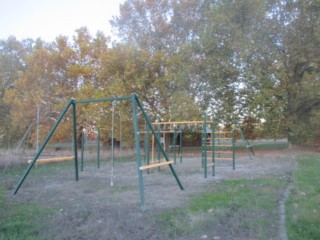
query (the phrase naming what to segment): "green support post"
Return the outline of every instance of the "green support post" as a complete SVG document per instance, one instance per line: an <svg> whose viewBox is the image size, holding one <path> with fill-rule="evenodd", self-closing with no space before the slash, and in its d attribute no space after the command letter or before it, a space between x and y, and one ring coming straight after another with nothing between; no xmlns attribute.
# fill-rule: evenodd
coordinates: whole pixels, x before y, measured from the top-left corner
<svg viewBox="0 0 320 240"><path fill-rule="evenodd" d="M146 122L145 121L146 125L145 127L146 127L147 142L146 155L146 162L148 166L150 163L150 132ZM147 171L148 175L150 173L150 169L148 169Z"/></svg>
<svg viewBox="0 0 320 240"><path fill-rule="evenodd" d="M97 168L100 168L100 127L98 127L97 130Z"/></svg>
<svg viewBox="0 0 320 240"><path fill-rule="evenodd" d="M203 148L202 146L203 150L203 161L204 173L204 177L207 178L207 143L206 139L207 137L207 133L206 128L207 128L206 124L207 118L206 120L207 116L205 112L203 122L203 127L202 142Z"/></svg>
<svg viewBox="0 0 320 240"><path fill-rule="evenodd" d="M214 130L215 131L214 125L212 122L211 133L211 143L212 159L212 165L213 163L212 170L212 176L215 176L215 163L216 165L215 160L215 134Z"/></svg>
<svg viewBox="0 0 320 240"><path fill-rule="evenodd" d="M114 117L116 101L112 101L112 122L111 137L111 149L112 147L111 151L112 165L112 170L114 167L114 159L115 155L114 148Z"/></svg>
<svg viewBox="0 0 320 240"><path fill-rule="evenodd" d="M235 170L235 136L234 131L235 131L233 127L232 132L232 156L233 166L233 170Z"/></svg>
<svg viewBox="0 0 320 240"><path fill-rule="evenodd" d="M174 146L174 164L176 164L176 137L177 135L176 128L174 128L174 144L173 142Z"/></svg>
<svg viewBox="0 0 320 240"><path fill-rule="evenodd" d="M84 134L85 135L83 130L82 129L81 138L81 172L83 171L84 159L84 154L85 142L85 138Z"/></svg>
<svg viewBox="0 0 320 240"><path fill-rule="evenodd" d="M135 136L136 156L137 166L138 172L139 184L139 188L141 203L141 210L144 211L145 211L145 205L144 192L143 173L141 169L140 171L140 167L142 166L140 155L140 145L139 128L137 114L136 98L137 99L135 94L132 94L132 106L133 114L134 130Z"/></svg>
<svg viewBox="0 0 320 240"><path fill-rule="evenodd" d="M182 163L182 129L180 126L180 134L179 132L180 136L179 151L180 163Z"/></svg>
<svg viewBox="0 0 320 240"><path fill-rule="evenodd" d="M158 161L159 163L161 161L160 150L161 140L160 127L160 123L158 126L158 138L160 139L160 143L158 143L157 151ZM160 170L160 166L158 169Z"/></svg>
<svg viewBox="0 0 320 240"><path fill-rule="evenodd" d="M145 122L144 135L144 163L146 163L147 159L147 126Z"/></svg>
<svg viewBox="0 0 320 240"><path fill-rule="evenodd" d="M66 113L70 107L70 106L74 104L74 100L72 98L68 103L63 111L58 118L56 122L50 131L42 144L37 152L29 166L26 169L23 175L17 184L14 190L13 195L15 195L16 194L26 178L34 165L36 161L39 157L46 145L50 139L57 127L60 123L63 117ZM76 160L77 156L75 153L75 158ZM77 170L76 172L76 178L77 176ZM76 152L77 150L75 147L75 150ZM75 142L75 146L76 147L76 143ZM75 130L74 133L76 133ZM75 112L75 107L74 110Z"/></svg>
<svg viewBox="0 0 320 240"><path fill-rule="evenodd" d="M150 131L146 123L146 127L147 143L146 154L147 162L149 165L150 159Z"/></svg>
<svg viewBox="0 0 320 240"><path fill-rule="evenodd" d="M77 136L76 121L77 123L76 114L76 104L74 99L71 99L71 101L73 108L71 109L73 109L72 113L73 117L73 128L74 152L75 171L75 178L77 182L79 178L78 167L78 157L77 140Z"/></svg>

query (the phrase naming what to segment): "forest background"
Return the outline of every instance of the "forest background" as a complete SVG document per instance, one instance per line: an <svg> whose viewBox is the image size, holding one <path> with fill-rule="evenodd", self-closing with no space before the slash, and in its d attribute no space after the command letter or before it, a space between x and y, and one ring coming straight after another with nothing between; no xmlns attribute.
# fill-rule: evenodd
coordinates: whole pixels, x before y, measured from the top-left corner
<svg viewBox="0 0 320 240"><path fill-rule="evenodd" d="M52 42L46 42L40 39L25 39L18 41L14 36L0 40L0 146L6 148L14 146L36 120L37 108L41 109L41 139L45 136L70 98L82 99L106 97L127 96L134 92L138 94L152 120L200 120L204 111L209 112L216 122L229 126L241 122L249 138L273 138L288 137L289 143L301 145L318 144L320 139L320 0L243 0L239 1L227 0L126 0L120 7L120 14L110 21L118 37L116 41L98 31L93 37L85 27L76 30L72 40L65 36L59 36ZM80 120L86 118L90 125L102 126L110 123L110 108L92 104L77 109ZM64 141L71 133L71 124L67 117L60 129L54 137L56 141ZM122 111L130 113L130 105L123 104ZM130 122L130 114L126 114L126 120ZM29 141L34 143L35 135Z"/></svg>

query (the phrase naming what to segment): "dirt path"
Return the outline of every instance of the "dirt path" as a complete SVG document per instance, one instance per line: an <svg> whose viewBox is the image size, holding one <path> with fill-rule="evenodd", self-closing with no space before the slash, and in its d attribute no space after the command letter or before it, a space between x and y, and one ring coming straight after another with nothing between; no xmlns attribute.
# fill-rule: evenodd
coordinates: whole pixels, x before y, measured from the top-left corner
<svg viewBox="0 0 320 240"><path fill-rule="evenodd" d="M269 176L290 178L292 172L294 160L294 153L286 151L262 152L257 152L254 159L250 161L246 154L236 154L236 170L232 170L231 162L217 162L216 176L212 178L210 170L207 179L204 178L201 166L201 158L194 156L185 157L182 164L178 163L174 167L185 189L181 191L170 171L167 167L161 167L162 171L153 170L151 174L144 173L145 196L147 211L141 212L136 162L124 163L115 163L113 183L114 187L110 186L112 168L110 162L101 162L101 166L98 170L95 165L85 165L84 171L80 173L80 178L78 182L74 181L73 166L61 169L56 165L51 165L49 172L41 171L41 166L37 169L33 169L16 196L11 196L11 192L8 192L7 197L10 201L15 201L25 204L35 203L45 207L49 206L59 210L57 214L47 217L51 227L40 234L51 239L168 239L166 235L157 224L156 214L167 210L182 207L187 204L190 198L211 189L215 189L215 184L224 179L255 179ZM284 224L284 205L289 189L288 187L279 198L279 239L286 239ZM235 237L232 232L226 232L225 238L218 239L244 239Z"/></svg>

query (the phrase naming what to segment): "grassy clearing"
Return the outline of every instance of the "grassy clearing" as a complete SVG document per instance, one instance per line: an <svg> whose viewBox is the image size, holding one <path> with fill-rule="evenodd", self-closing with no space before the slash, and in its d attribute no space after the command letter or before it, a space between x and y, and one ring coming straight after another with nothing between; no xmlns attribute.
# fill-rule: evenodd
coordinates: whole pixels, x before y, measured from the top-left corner
<svg viewBox="0 0 320 240"><path fill-rule="evenodd" d="M16 240L20 239L31 240L40 240L45 239L38 236L40 230L44 227L43 223L45 222L44 219L54 210L44 209L39 206L33 204L23 205L6 201L4 197L4 189L0 187L0 240Z"/></svg>
<svg viewBox="0 0 320 240"><path fill-rule="evenodd" d="M293 185L286 206L287 217L286 225L289 239L319 239L320 233L320 208L319 210L320 202L320 184L319 186L320 178L320 159L319 155L307 154L309 155L303 155L298 158L298 166L293 177Z"/></svg>
<svg viewBox="0 0 320 240"><path fill-rule="evenodd" d="M235 237L240 237L240 239L276 239L277 235L278 203L279 195L285 184L284 179L278 178L272 178L268 179L242 180L227 180L216 186L216 189L200 196L194 197L188 205L184 208L167 211L158 215L159 226L162 226L164 231L168 232L170 238L174 239L183 236L187 238L199 238L205 234L211 239L219 236L222 240L227 232Z"/></svg>

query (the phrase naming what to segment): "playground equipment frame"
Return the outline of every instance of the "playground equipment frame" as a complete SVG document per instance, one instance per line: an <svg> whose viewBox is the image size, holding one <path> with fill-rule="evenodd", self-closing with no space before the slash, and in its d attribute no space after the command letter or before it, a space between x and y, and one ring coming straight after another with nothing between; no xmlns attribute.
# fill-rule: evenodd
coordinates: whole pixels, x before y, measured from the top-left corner
<svg viewBox="0 0 320 240"><path fill-rule="evenodd" d="M179 186L181 190L185 190L184 189L172 165L173 162L169 160L169 156L164 149L161 144L160 139L153 126L140 101L137 94L133 93L132 92L131 96L108 98L80 100L70 99L65 108L60 115L52 128L49 132L42 144L33 158L30 164L26 169L24 173L14 189L13 196L17 193L29 173L56 129L66 113L72 107L73 134L74 152L75 174L76 182L79 178L77 143L77 132L76 125L77 121L76 114L76 105L83 103L94 103L110 101L131 101L133 116L133 121L135 140L136 158L139 181L140 202L142 211L146 210L145 209L144 187L143 178L143 170L159 166L159 164L152 164L147 167L143 167L140 156L140 134L138 120L137 108L139 108L145 120L147 127L155 137L155 140L159 147L160 152L163 154L166 162L165 162L160 165L168 165Z"/></svg>

